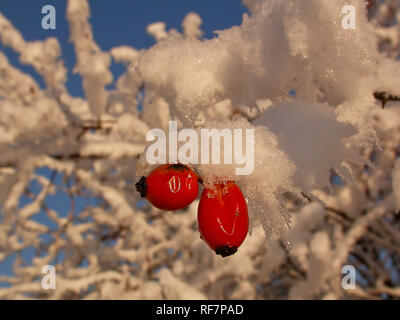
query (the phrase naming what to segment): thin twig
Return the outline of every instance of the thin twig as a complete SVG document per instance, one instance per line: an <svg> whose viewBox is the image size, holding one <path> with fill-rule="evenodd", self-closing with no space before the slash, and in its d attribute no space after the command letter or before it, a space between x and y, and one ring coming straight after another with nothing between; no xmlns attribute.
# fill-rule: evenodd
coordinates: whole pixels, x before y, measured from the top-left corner
<svg viewBox="0 0 400 320"><path fill-rule="evenodd" d="M382 109L384 108L387 102L392 101L400 101L400 96L396 95L393 95L383 91L376 91L378 92L374 92L374 96L377 100L381 101L382 105Z"/></svg>

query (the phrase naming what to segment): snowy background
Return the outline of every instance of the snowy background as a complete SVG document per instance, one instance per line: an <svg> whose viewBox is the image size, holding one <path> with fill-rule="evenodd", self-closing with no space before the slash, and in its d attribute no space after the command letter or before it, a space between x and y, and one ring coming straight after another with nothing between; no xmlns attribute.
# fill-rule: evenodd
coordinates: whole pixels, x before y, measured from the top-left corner
<svg viewBox="0 0 400 320"><path fill-rule="evenodd" d="M4 1L0 4L0 288L0 298L92 299L384 299L400 297L400 220L397 212L400 207L400 104L395 102L400 94L400 0L377 1L307 0L223 1L217 7L214 1L135 1L128 5L124 2L72 0L53 3L57 11L57 30L41 30L41 7L50 2ZM198 201L180 212L162 212L141 199L132 186L135 180L153 169L145 162L146 132L153 128L167 129L169 119L178 119L180 128L255 128L255 166L253 174L235 177L233 165L196 165L207 186L216 179L235 179L248 199L251 232L236 254L223 259L210 250L199 238L196 219ZM56 266L56 290L46 290L41 287L42 267L49 264ZM357 272L356 289L342 289L343 265L353 265ZM343 5L354 5L357 28L348 30L342 27Z"/></svg>

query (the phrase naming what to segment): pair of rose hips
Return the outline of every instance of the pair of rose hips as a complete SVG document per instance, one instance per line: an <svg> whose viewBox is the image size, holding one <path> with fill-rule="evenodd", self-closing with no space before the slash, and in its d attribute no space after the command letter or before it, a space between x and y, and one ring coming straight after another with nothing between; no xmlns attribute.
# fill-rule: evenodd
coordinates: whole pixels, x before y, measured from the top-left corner
<svg viewBox="0 0 400 320"><path fill-rule="evenodd" d="M248 218L248 213L246 201L239 187L232 181L214 184L213 188L204 188L200 201L198 209L198 228L200 232L200 236L207 244L210 248L223 257L229 256L235 253L247 235L249 223ZM136 184L136 188L142 197L144 197L154 206L162 210L171 211L185 208L197 198L199 188L197 183L201 180L193 170L188 166L181 164L165 164L156 168L146 177L142 177Z"/></svg>

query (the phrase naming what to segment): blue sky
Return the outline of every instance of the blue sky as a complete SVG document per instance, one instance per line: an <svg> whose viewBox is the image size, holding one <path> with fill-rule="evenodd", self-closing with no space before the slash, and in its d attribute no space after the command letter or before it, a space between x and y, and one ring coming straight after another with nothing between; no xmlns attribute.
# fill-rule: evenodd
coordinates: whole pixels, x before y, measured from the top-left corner
<svg viewBox="0 0 400 320"><path fill-rule="evenodd" d="M137 49L147 48L154 44L153 38L145 32L147 25L153 22L162 21L166 23L167 29L174 28L181 30L181 23L186 14L193 11L198 13L203 20L202 29L206 38L214 37L213 31L225 29L241 23L243 13L248 12L241 4L241 0L90 0L91 16L90 22L92 26L95 39L102 50L106 51L113 47L121 45L129 45ZM7 17L28 41L42 40L48 37L57 37L62 48L63 58L69 71L67 86L70 93L75 96L83 96L80 76L70 72L75 64L75 59L73 45L69 41L69 29L66 19L66 0L51 1L35 0L0 0L0 12ZM59 192L47 198L45 202L47 206L65 215L69 210L69 199L65 193ZM12 65L32 75L43 88L43 80L34 71L32 67L19 64L17 55L10 49L0 45L0 51L4 52ZM52 4L56 10L56 30L44 30L41 26L41 21L44 16L41 12L42 6ZM12 265L15 259L15 254L0 263L0 275L12 274ZM75 198L78 212L87 204L96 205L96 199L89 197ZM49 226L54 227L42 211L36 215L34 219ZM25 249L22 256L29 265L34 255L34 249ZM121 65L113 64L111 68L115 78L125 70ZM51 173L48 168L39 168L37 173L49 177ZM36 182L32 182L30 187L34 194L40 190ZM21 206L32 201L26 197L21 197L20 202ZM64 183L63 178L59 175L55 179L56 184L60 185ZM6 284L0 282L0 288Z"/></svg>

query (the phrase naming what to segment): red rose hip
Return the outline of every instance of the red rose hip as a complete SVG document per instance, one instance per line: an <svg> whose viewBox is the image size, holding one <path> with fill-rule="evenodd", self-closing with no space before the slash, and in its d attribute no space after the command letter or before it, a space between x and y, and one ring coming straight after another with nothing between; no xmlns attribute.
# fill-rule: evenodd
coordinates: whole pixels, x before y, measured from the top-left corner
<svg viewBox="0 0 400 320"><path fill-rule="evenodd" d="M245 199L239 187L232 181L216 185L211 189L205 188L201 197L198 209L198 227L202 238L212 250L223 257L229 256L235 253L246 237L248 230L249 224L247 204Z"/></svg>
<svg viewBox="0 0 400 320"><path fill-rule="evenodd" d="M141 196L146 198L152 205L162 210L170 211L182 209L186 207L196 199L198 195L198 181L196 173L188 166L181 164L165 164L156 168L146 177L142 177L135 185L137 190Z"/></svg>

